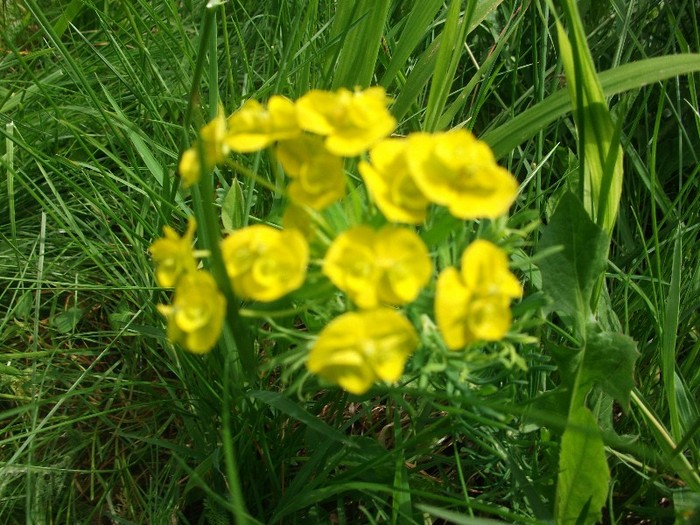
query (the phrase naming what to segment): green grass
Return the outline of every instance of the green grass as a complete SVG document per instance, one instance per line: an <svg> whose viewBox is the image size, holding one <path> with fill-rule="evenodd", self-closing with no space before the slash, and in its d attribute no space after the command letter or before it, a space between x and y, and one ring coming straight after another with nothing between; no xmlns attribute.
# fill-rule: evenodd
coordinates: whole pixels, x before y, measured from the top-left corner
<svg viewBox="0 0 700 525"><path fill-rule="evenodd" d="M552 520L558 472L559 442L567 420L544 402L564 379L553 357L557 347L573 345L566 323L556 315L545 316L546 302L533 261L542 232L536 222L548 223L565 189L577 189L579 161L574 120L564 109L550 119L547 98L566 88L552 9L545 2L487 1L468 3L468 26L460 24L455 2L230 1L217 9L207 38L203 1L64 1L0 2L0 314L0 523L489 523L484 519L540 524ZM170 346L155 305L167 295L155 285L147 249L166 223L183 232L193 196L173 184L178 155L221 102L229 113L251 96L262 101L276 92L295 99L311 88L382 84L393 98L400 132L465 126L487 139L523 186L507 226L532 229L526 237L509 237L527 298L514 308L519 330L533 337L518 340L511 354L414 358L408 365L406 382L354 398L335 388L322 389L299 368L310 337L296 328L296 318L273 310L249 312L261 373L250 385L235 381L235 360L216 352L202 359ZM635 339L639 353L629 409L595 393L588 400L602 426L611 479L602 520L606 523L695 523L699 512L700 416L700 119L696 73L665 76L641 69L651 82L642 88L608 76L621 88L605 91L623 151L625 178L597 312L599 324ZM700 52L697 1L589 2L581 17L598 73L658 56ZM256 184L228 165L215 173L218 202L239 223L280 220L282 200L264 184L275 185L275 173L265 155L235 158L263 179ZM428 232L443 243L442 259L449 262L475 233L490 228L443 219ZM313 334L342 307L322 302L320 295L305 299L309 312L297 311ZM423 341L439 337L418 315L431 299L423 296L409 312L424 330ZM511 145L518 119L527 109L526 132ZM343 209L353 211L367 205L360 191ZM331 227L340 229L346 219L339 211ZM241 193L226 193L239 180ZM440 41L456 43L440 52ZM695 516L683 522L683 509Z"/></svg>

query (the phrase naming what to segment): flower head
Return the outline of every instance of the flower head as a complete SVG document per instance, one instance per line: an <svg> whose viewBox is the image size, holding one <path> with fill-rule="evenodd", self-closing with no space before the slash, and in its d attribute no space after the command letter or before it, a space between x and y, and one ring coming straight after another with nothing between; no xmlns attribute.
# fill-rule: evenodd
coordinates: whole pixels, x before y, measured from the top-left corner
<svg viewBox="0 0 700 525"><path fill-rule="evenodd" d="M297 120L296 109L293 102L282 96L274 95L269 100L266 107L252 99L245 102L241 108L230 116L228 120L228 129L226 137L226 142L230 149L241 153L258 151L277 141L291 139L302 133Z"/></svg>
<svg viewBox="0 0 700 525"><path fill-rule="evenodd" d="M324 259L323 272L335 285L347 294L360 308L371 309L382 303L394 305L401 305L413 301L430 278L432 267L427 249L418 235L411 230L395 226L387 226L377 231L367 226L357 226L339 235L329 249Z"/></svg>
<svg viewBox="0 0 700 525"><path fill-rule="evenodd" d="M323 145L323 140L319 137L307 135L302 135L297 138L281 142L277 148L277 158L292 181L288 189L290 200L299 205L304 205L316 210L322 210L345 195L346 183L343 171L343 163L341 158L328 152Z"/></svg>
<svg viewBox="0 0 700 525"><path fill-rule="evenodd" d="M451 131L453 132L432 134L416 133L409 136L408 153L407 159L412 176L423 194L435 203L447 206L454 216L462 219L495 218L505 213L515 199L518 185L514 177L506 170L497 164L489 147L466 130Z"/></svg>
<svg viewBox="0 0 700 525"><path fill-rule="evenodd" d="M501 339L511 326L510 300L521 296L522 289L516 277L509 271L506 254L496 246L486 240L475 240L463 253L461 263L461 272L452 267L445 270L439 276L436 289L435 307L436 321L448 348L454 350L459 349L476 340L493 341Z"/></svg>
<svg viewBox="0 0 700 525"><path fill-rule="evenodd" d="M316 238L317 232L317 226L309 209L295 204L291 201L285 209L281 219L282 227L286 230L294 229L300 232L307 241L311 242Z"/></svg>
<svg viewBox="0 0 700 525"><path fill-rule="evenodd" d="M207 170L211 170L215 165L224 161L229 152L229 148L225 141L226 129L226 120L223 112L223 108L220 107L215 118L201 129L199 135L202 151L204 154L204 165ZM182 178L185 187L193 185L200 179L201 175L200 145L196 144L184 152L180 160L178 170Z"/></svg>
<svg viewBox="0 0 700 525"><path fill-rule="evenodd" d="M158 309L168 320L167 333L168 337L172 342L181 344L188 351L200 354L209 352L217 342L222 328L225 315L226 303L224 296L220 293L212 276L204 271L196 271L182 276L178 281L172 306L159 305Z"/></svg>
<svg viewBox="0 0 700 525"><path fill-rule="evenodd" d="M407 359L417 348L419 339L411 323L397 312L388 308L383 308L375 310L346 313L330 322L322 331L311 350L306 367L312 372L354 394L361 394L367 391L376 380L395 382L401 377Z"/></svg>
<svg viewBox="0 0 700 525"><path fill-rule="evenodd" d="M341 156L355 156L366 150L375 143L390 134L396 126L396 121L387 109L388 98L383 88L373 87L366 90L357 90L353 92L343 88L333 92L318 90L311 90L300 98L296 104L300 127L305 130L326 137L325 146L331 153Z"/></svg>
<svg viewBox="0 0 700 525"><path fill-rule="evenodd" d="M155 272L156 282L163 287L174 287L181 275L196 271L196 263L192 246L196 223L193 217L189 217L187 232L181 237L171 227L166 225L163 229L164 237L158 239L152 243L149 249L156 267Z"/></svg>
<svg viewBox="0 0 700 525"><path fill-rule="evenodd" d="M235 293L243 298L268 302L273 301L300 287L304 283L309 254L308 245L303 235L295 229L281 231L267 225L254 225L233 232L221 242L221 247L225 265Z"/></svg>
<svg viewBox="0 0 700 525"><path fill-rule="evenodd" d="M370 150L371 163L361 161L358 167L367 187L377 206L386 218L392 222L416 224L422 223L426 217L429 201L417 186L410 172L407 160L407 151L408 141L404 139L387 139L380 142Z"/></svg>

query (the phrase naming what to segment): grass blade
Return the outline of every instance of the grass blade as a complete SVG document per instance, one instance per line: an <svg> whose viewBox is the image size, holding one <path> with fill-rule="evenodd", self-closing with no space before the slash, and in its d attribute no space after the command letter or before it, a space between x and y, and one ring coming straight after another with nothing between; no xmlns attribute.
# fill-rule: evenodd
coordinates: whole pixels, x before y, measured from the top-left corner
<svg viewBox="0 0 700 525"><path fill-rule="evenodd" d="M391 2L387 0L341 0L338 4L338 14L336 14L337 28L334 27L334 32L345 35L337 62L334 66L332 86L335 90L341 86L351 89L356 86L368 87L372 80L388 11Z"/></svg>
<svg viewBox="0 0 700 525"><path fill-rule="evenodd" d="M681 54L677 55L657 57L643 60L628 64L598 74L604 96L609 97L629 90L636 89L661 80L700 71L700 54ZM489 143L498 159L507 155L521 143L534 136L548 125L572 110L571 98L566 90L560 90L536 105L523 112L508 122L483 134L481 138Z"/></svg>

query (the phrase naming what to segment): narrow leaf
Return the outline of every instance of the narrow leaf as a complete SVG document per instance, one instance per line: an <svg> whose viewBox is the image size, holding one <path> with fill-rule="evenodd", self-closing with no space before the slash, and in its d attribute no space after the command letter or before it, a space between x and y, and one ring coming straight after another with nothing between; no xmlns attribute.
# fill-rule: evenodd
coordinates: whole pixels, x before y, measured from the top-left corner
<svg viewBox="0 0 700 525"><path fill-rule="evenodd" d="M280 393L269 391L253 391L249 393L250 397L260 400L290 417L304 424L310 429L315 431L331 441L336 441L342 443L347 446L355 446L353 442L344 435L307 411Z"/></svg>
<svg viewBox="0 0 700 525"><path fill-rule="evenodd" d="M437 11L443 4L443 0L420 0L420 6L411 10L406 18L405 24L391 58L380 82L383 87L388 88L393 80L407 61L415 48L426 37L426 33Z"/></svg>
<svg viewBox="0 0 700 525"><path fill-rule="evenodd" d="M700 71L700 54L678 54L647 59L628 64L600 73L599 79L605 98L679 75L684 75ZM497 158L501 158L508 154L520 144L533 137L548 125L572 110L571 100L565 88L551 95L541 102L521 113L504 124L484 134L481 138L490 145Z"/></svg>
<svg viewBox="0 0 700 525"><path fill-rule="evenodd" d="M443 111L450 91L455 71L461 55L461 51L467 32L467 23L460 17L462 0L451 0L441 39L440 46L437 54L435 67L426 108L424 127L425 131L435 131L439 117Z"/></svg>
<svg viewBox="0 0 700 525"><path fill-rule="evenodd" d="M241 186L235 177L223 200L221 212L221 218L224 229L230 231L240 228L245 225L245 212L246 214L245 199Z"/></svg>
<svg viewBox="0 0 700 525"><path fill-rule="evenodd" d="M570 95L575 109L574 114L579 137L579 152L582 169L583 194L580 196L586 209L597 224L610 234L615 223L622 187L623 176L622 153L619 140L602 92L575 3L565 2L573 35L570 40L561 24L557 21L559 52L565 71Z"/></svg>
<svg viewBox="0 0 700 525"><path fill-rule="evenodd" d="M390 2L386 0L341 0L338 9L343 14L341 18L343 27L334 31L346 32L337 62L334 69L332 84L334 88L344 87L352 89L356 86L368 87L372 80L380 46Z"/></svg>
<svg viewBox="0 0 700 525"><path fill-rule="evenodd" d="M671 267L671 281L666 302L661 345L661 370L666 398L668 403L672 437L676 440L680 440L682 432L678 409L676 381L676 353L677 331L679 322L681 269L682 255L682 237L681 232L677 230Z"/></svg>
<svg viewBox="0 0 700 525"><path fill-rule="evenodd" d="M411 106L418 98L433 75L437 60L437 55L445 32L441 32L430 44L426 50L421 54L402 87L391 109L394 116L398 119L402 119ZM467 34L471 33L503 0L478 0L468 23ZM462 53L455 53L456 57ZM425 31L429 30L426 26Z"/></svg>

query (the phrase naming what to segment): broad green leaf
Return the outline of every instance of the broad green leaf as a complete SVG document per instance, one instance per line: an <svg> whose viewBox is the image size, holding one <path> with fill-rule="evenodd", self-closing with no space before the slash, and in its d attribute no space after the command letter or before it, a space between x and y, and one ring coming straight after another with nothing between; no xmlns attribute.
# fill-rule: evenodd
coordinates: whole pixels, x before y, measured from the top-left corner
<svg viewBox="0 0 700 525"><path fill-rule="evenodd" d="M560 246L561 250L542 259L538 264L542 275L543 289L553 300L553 310L573 319L581 336L591 311L590 301L595 283L605 268L607 261L608 237L599 227L592 222L579 200L572 193L568 192L563 195L549 224L544 229L539 245L539 253Z"/></svg>
<svg viewBox="0 0 700 525"><path fill-rule="evenodd" d="M83 0L72 0L67 6L63 8L63 12L59 19L54 23L53 28L57 36L62 36L65 31L80 12L84 6Z"/></svg>
<svg viewBox="0 0 700 525"><path fill-rule="evenodd" d="M0 377L5 376L19 376L24 375L22 374L26 372L23 372L13 367L0 363Z"/></svg>
<svg viewBox="0 0 700 525"><path fill-rule="evenodd" d="M586 347L579 379L579 388L586 390L595 385L614 398L625 408L629 407L630 394L634 384L634 365L638 355L636 342L628 336L620 333L605 332L601 333L589 333L586 342Z"/></svg>
<svg viewBox="0 0 700 525"><path fill-rule="evenodd" d="M673 496L673 500L676 517L673 525L691 525L700 523L700 493L685 489L674 491Z"/></svg>
<svg viewBox="0 0 700 525"><path fill-rule="evenodd" d="M0 87L0 100L2 100L2 105L0 105L0 114L10 114L15 108L30 105L34 102L35 98L41 95L44 86L58 85L58 81L65 73L63 69L58 69L49 73L43 78L21 90L14 91L5 89ZM36 52L39 55L52 51L50 50L40 50Z"/></svg>
<svg viewBox="0 0 700 525"><path fill-rule="evenodd" d="M134 146L134 148L142 158L146 166L160 186L162 186L164 182L164 171L162 165L158 162L144 139L136 131L129 129L127 132L130 140Z"/></svg>
<svg viewBox="0 0 700 525"><path fill-rule="evenodd" d="M565 71L570 98L573 102L575 119L578 133L580 162L582 167L582 200L585 208L596 223L610 234L616 219L622 187L623 176L622 151L619 140L619 130L615 130L593 63L579 15L574 2L568 0L563 4L567 12L572 33L571 41L561 24L557 21L559 52Z"/></svg>
<svg viewBox="0 0 700 525"><path fill-rule="evenodd" d="M390 109L397 120L401 120L418 98L431 77L435 66L437 52L439 48L440 36L438 36L429 46L427 50L421 55L405 82Z"/></svg>
<svg viewBox="0 0 700 525"><path fill-rule="evenodd" d="M595 325L589 325L584 348L579 349L550 345L550 350L557 365L561 377L562 383L570 393L574 387L578 389L575 399L584 399L587 393L595 386L599 387L602 391L611 396L627 409L629 405L630 393L634 385L633 376L635 362L638 356L635 341L624 334L612 332L595 332Z"/></svg>
<svg viewBox="0 0 700 525"><path fill-rule="evenodd" d="M60 333L65 334L73 332L77 326L83 315L85 309L78 307L71 307L53 318L51 323Z"/></svg>
<svg viewBox="0 0 700 525"><path fill-rule="evenodd" d="M494 74L494 64L501 55L501 51L506 48L507 43L512 41L512 35L519 29L523 17L528 13L527 9L521 9L517 15L509 19L506 26L492 51L488 55L471 78L467 84L459 89L459 93L441 115L436 128L440 130L447 128L466 103L474 89L482 83L484 75Z"/></svg>
<svg viewBox="0 0 700 525"><path fill-rule="evenodd" d="M597 523L601 516L600 508L605 504L610 476L606 458L604 444L594 416L587 408L581 407L571 412L561 443L555 507L555 522L560 525L589 524Z"/></svg>
<svg viewBox="0 0 700 525"><path fill-rule="evenodd" d="M406 465L406 458L403 449L397 450L394 462L394 475L393 486L395 489L392 495L392 522L396 523L413 521L413 505L412 501L410 477ZM399 414L395 412L394 417L394 436L395 442L403 444L405 441Z"/></svg>
<svg viewBox="0 0 700 525"><path fill-rule="evenodd" d="M636 89L661 80L700 71L700 54L689 53L651 58L628 64L600 73L598 77L605 97L609 97L629 90ZM508 154L520 144L533 137L548 125L572 110L571 100L566 88L551 95L541 102L526 110L504 124L484 134L480 137L490 145L497 158L501 158Z"/></svg>

